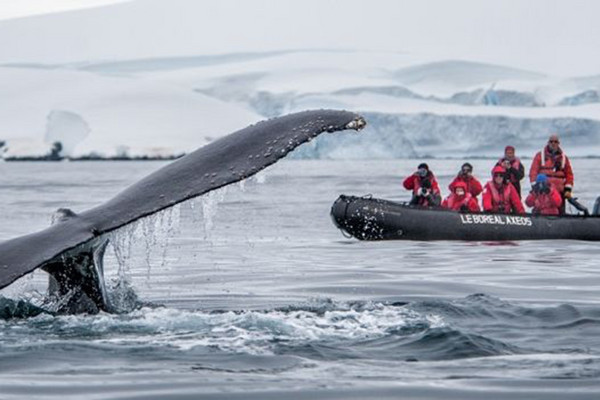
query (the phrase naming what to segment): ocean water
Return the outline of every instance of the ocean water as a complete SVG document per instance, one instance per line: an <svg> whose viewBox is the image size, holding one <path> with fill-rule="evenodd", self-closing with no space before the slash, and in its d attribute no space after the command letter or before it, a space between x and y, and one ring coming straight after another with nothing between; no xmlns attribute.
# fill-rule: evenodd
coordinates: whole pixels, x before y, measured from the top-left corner
<svg viewBox="0 0 600 400"><path fill-rule="evenodd" d="M573 241L491 243L441 242L362 242L344 237L331 222L328 209L339 194L368 194L396 201L408 198L401 181L421 160L371 161L326 161L284 160L253 178L188 202L112 234L105 267L113 301L122 311L117 314L62 316L40 313L47 277L40 270L0 292L0 399L359 399L372 398L459 399L482 398L541 399L597 399L600 392L600 275L598 271L598 244ZM82 211L102 202L165 163L157 162L67 162L59 163L0 163L0 241L47 227L53 211L60 206ZM595 178L598 160L573 159L576 176L575 194L589 206L600 192L600 183ZM458 160L427 160L444 189L462 163ZM492 160L472 160L476 175L486 181Z"/></svg>

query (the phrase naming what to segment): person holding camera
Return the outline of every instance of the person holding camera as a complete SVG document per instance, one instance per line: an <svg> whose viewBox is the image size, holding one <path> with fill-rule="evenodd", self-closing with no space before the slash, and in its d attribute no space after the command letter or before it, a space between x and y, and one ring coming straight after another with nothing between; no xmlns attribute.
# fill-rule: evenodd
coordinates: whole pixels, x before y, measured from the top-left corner
<svg viewBox="0 0 600 400"><path fill-rule="evenodd" d="M406 178L403 183L404 188L408 190L412 190L412 197L410 204L422 206L439 206L441 202L441 198L439 186L435 177L426 163L420 163L416 172Z"/></svg>
<svg viewBox="0 0 600 400"><path fill-rule="evenodd" d="M442 203L442 208L444 208L455 211L472 212L479 212L480 208L475 197L471 195L468 191L466 183L462 181L458 181L454 186L453 193L448 196Z"/></svg>
<svg viewBox="0 0 600 400"><path fill-rule="evenodd" d="M448 187L450 191L454 193L457 185L460 181L461 182L465 183L467 189L465 190L477 201L477 197L483 190L481 183L473 176L473 167L469 162L462 164L461 169L457 175Z"/></svg>
<svg viewBox="0 0 600 400"><path fill-rule="evenodd" d="M559 193L563 199L560 209L560 213L564 215L565 209L564 199L570 199L572 196L572 191L574 180L574 176L569 158L566 155L560 147L560 141L558 135L551 135L545 148L536 154L534 158L530 169L529 176L532 186L534 185L538 175L542 174L546 175L549 182Z"/></svg>
<svg viewBox="0 0 600 400"><path fill-rule="evenodd" d="M526 205L532 208L532 213L542 215L559 215L562 202L562 198L560 194L552 185L545 174L539 174L536 179L531 191L526 199Z"/></svg>
<svg viewBox="0 0 600 400"><path fill-rule="evenodd" d="M525 210L517 193L513 185L506 180L506 170L501 166L495 166L492 171L492 180L485 185L482 197L483 210L489 212L509 214L524 214Z"/></svg>
<svg viewBox="0 0 600 400"><path fill-rule="evenodd" d="M515 148L509 145L505 147L504 156L495 164L504 167L506 171L506 179L513 185L517 192L521 199L521 186L520 181L524 178L525 174L525 169L519 158L515 157Z"/></svg>

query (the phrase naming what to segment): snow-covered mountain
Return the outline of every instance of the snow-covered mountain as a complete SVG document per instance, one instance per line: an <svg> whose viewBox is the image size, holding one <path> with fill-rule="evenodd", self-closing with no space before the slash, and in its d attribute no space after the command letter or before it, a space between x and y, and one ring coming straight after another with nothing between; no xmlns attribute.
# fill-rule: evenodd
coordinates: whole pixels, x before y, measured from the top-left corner
<svg viewBox="0 0 600 400"><path fill-rule="evenodd" d="M94 153L110 156L126 153L130 155L170 155L183 153L205 144L214 138L238 129L260 119L258 115L247 109L183 88L133 76L104 76L93 73L66 68L29 68L0 68L0 86L3 93L0 110L0 140L4 140L8 149L6 156L19 155L44 154L54 141L68 143L69 154L78 156ZM82 122L80 129L90 133L85 135L76 135L66 132L61 133L56 122L51 124L51 118L57 111L68 112L79 117ZM48 130L54 132L49 137Z"/></svg>
<svg viewBox="0 0 600 400"><path fill-rule="evenodd" d="M167 156L188 152L220 136L265 118L307 109L338 108L363 112L370 123L363 135L326 135L296 154L302 157L357 158L422 156L451 157L498 155L507 143L515 144L522 156L541 148L549 133L559 132L570 155L596 155L600 149L600 75L568 78L553 76L545 72L469 60L448 59L411 52L345 50L341 48L309 50L218 51L206 43L214 38L193 35L208 32L206 27L195 28L186 11L173 7L158 21L164 3L157 0L140 0L92 9L0 22L0 137L5 157L48 154L54 142L61 141L64 155L134 155ZM181 18L180 31L161 36L151 33L164 28L174 29L174 17ZM141 34L149 34L151 40L140 40ZM187 0L178 0L178 4L192 4Z"/></svg>

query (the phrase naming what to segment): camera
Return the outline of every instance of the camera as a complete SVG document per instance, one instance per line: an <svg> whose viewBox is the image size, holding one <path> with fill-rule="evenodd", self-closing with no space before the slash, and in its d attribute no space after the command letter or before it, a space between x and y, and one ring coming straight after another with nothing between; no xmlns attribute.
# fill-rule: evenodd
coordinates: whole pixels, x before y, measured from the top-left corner
<svg viewBox="0 0 600 400"><path fill-rule="evenodd" d="M554 164L554 172L556 172L562 170L562 162L560 160L556 160Z"/></svg>
<svg viewBox="0 0 600 400"><path fill-rule="evenodd" d="M532 188L533 192L538 193L546 194L550 193L550 188L546 183L542 182L537 182L539 183L535 183Z"/></svg>

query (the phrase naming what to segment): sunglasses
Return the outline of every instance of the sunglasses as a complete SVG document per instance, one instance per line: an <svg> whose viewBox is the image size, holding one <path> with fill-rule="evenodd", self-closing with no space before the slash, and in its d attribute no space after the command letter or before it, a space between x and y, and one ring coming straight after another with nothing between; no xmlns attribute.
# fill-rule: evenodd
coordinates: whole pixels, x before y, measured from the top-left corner
<svg viewBox="0 0 600 400"><path fill-rule="evenodd" d="M506 175L503 174L494 174L494 178L499 177L505 178L503 177Z"/></svg>
<svg viewBox="0 0 600 400"><path fill-rule="evenodd" d="M556 144L561 143L557 140L549 140L549 143L558 143Z"/></svg>

